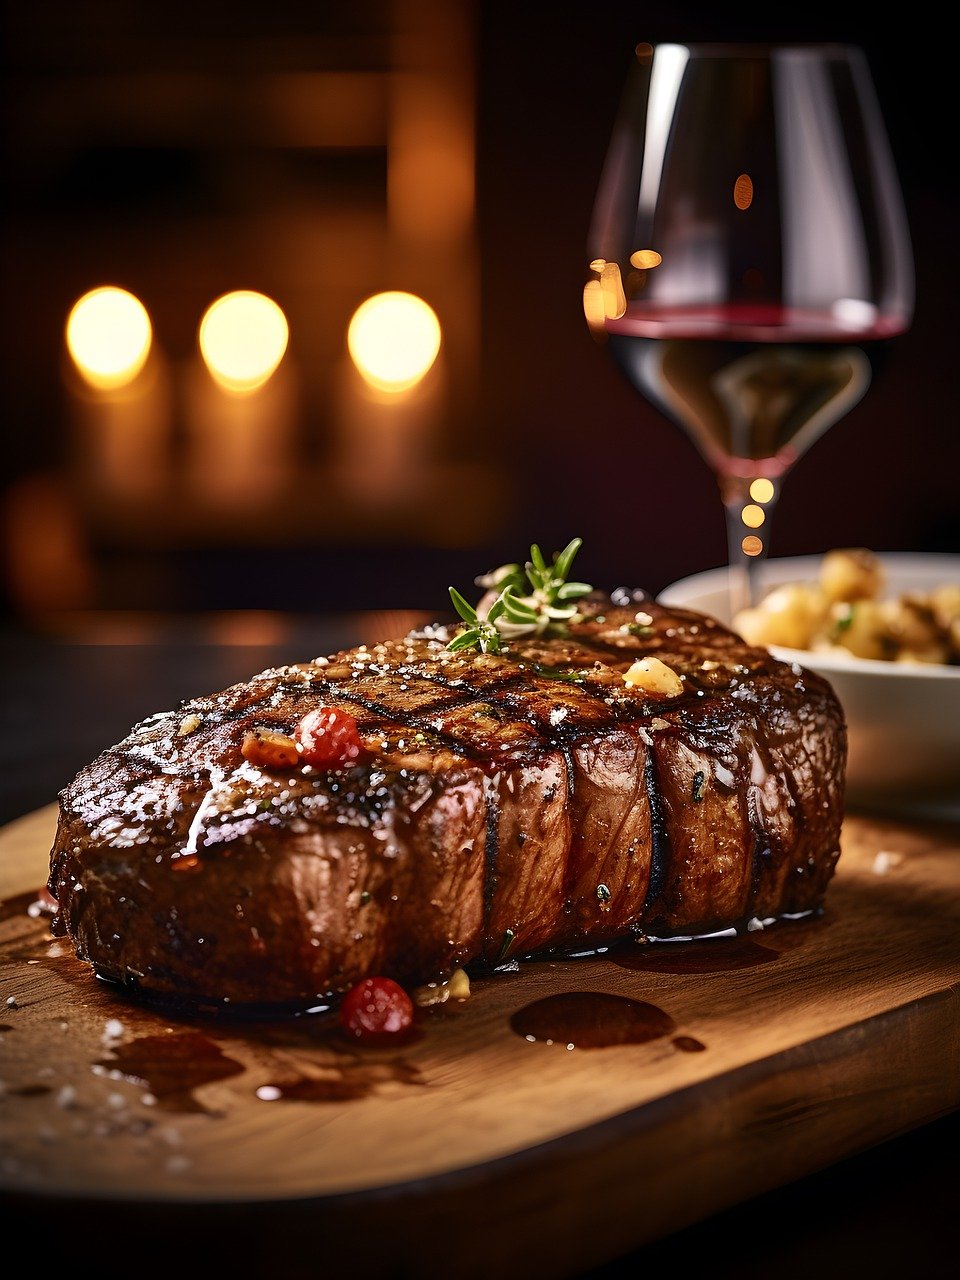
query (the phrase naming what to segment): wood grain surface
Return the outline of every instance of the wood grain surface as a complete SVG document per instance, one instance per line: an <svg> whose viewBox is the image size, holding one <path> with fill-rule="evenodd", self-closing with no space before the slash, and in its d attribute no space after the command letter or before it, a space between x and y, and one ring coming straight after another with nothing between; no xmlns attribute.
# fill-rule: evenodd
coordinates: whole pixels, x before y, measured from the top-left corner
<svg viewBox="0 0 960 1280"><path fill-rule="evenodd" d="M185 1014L140 1004L98 980L30 909L44 880L56 813L51 805L0 831L0 1189L15 1195L173 1206L249 1205L251 1212L307 1200L331 1266L340 1240L375 1214L394 1259L406 1258L405 1274L489 1275L491 1266L507 1266L526 1240L541 1242L523 1267L531 1276L573 1274L960 1107L960 829L847 816L838 870L822 918L777 924L743 939L631 947L629 953L536 962L474 979L469 1000L421 1011L416 1038L392 1051L356 1049L341 1040L328 1014L255 1022ZM515 1030L516 1015L537 1000L585 991L653 1007L654 1039L585 1048L594 1031L532 1040ZM384 1274L375 1238L349 1256L352 1274Z"/></svg>

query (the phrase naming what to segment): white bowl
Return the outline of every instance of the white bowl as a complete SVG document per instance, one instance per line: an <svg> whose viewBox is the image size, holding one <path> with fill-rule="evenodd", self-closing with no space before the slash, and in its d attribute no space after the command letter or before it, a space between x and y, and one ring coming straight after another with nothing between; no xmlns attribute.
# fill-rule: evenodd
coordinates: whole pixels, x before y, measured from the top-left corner
<svg viewBox="0 0 960 1280"><path fill-rule="evenodd" d="M770 646L774 656L818 672L832 684L844 710L848 728L847 804L852 808L932 819L960 820L960 666L868 660L833 652L824 653ZM940 554L885 553L878 555L886 574L885 596L896 597L908 590L924 591L946 582L960 582L960 556ZM697 610L730 624L727 569L723 566L680 580L659 593L661 603ZM759 567L762 592L781 584L817 580L822 555L767 560Z"/></svg>

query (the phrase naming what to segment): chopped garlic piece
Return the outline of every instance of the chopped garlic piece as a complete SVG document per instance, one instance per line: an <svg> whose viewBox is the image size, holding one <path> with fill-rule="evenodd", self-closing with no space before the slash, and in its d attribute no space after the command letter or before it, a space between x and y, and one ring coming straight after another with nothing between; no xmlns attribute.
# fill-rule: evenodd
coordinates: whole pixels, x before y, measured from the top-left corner
<svg viewBox="0 0 960 1280"><path fill-rule="evenodd" d="M457 999L467 999L470 995L470 982L467 973L462 969L458 968L451 976L447 984L449 991L450 998Z"/></svg>
<svg viewBox="0 0 960 1280"><path fill-rule="evenodd" d="M682 679L674 670L655 657L645 657L634 662L622 678L627 686L648 692L670 697L679 695L683 689Z"/></svg>
<svg viewBox="0 0 960 1280"><path fill-rule="evenodd" d="M186 736L193 732L199 727L202 722L201 716L195 714L189 714L183 717L177 730L177 736L180 737Z"/></svg>
<svg viewBox="0 0 960 1280"><path fill-rule="evenodd" d="M411 993L415 1004L421 1008L444 1003L451 999L464 1000L470 997L470 979L464 970L459 968L445 981L426 984L417 988Z"/></svg>

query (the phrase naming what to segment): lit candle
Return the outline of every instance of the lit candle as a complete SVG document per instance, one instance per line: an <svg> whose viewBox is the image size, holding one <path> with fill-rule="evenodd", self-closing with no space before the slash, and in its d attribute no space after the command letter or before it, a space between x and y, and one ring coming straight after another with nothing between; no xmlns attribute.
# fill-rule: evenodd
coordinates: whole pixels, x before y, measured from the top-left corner
<svg viewBox="0 0 960 1280"><path fill-rule="evenodd" d="M217 299L205 312L197 334L202 362L195 362L188 368L186 384L189 481L207 503L234 506L245 503L255 505L273 497L288 481L298 398L297 378L289 360L284 360L290 332L283 311L273 300L253 291L237 291Z"/></svg>
<svg viewBox="0 0 960 1280"><path fill-rule="evenodd" d="M95 491L119 498L138 499L157 494L169 480L172 405L168 365L154 340L150 317L140 300L124 289L103 285L85 294L72 308L66 324L66 343L73 365L70 380L77 467L82 479Z"/></svg>
<svg viewBox="0 0 960 1280"><path fill-rule="evenodd" d="M436 432L443 370L438 364L442 335L438 317L426 302L412 294L394 291L371 296L357 309L348 327L347 344L350 360L341 370L339 407L341 479L354 497L371 504L402 502L415 494L423 478Z"/></svg>

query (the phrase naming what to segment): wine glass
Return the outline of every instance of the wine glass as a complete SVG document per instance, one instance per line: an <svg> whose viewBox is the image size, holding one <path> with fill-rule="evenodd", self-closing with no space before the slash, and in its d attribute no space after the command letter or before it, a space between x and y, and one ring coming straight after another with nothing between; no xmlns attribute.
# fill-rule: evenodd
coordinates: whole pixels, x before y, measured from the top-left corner
<svg viewBox="0 0 960 1280"><path fill-rule="evenodd" d="M589 235L590 275L583 293L588 324L634 387L687 433L718 479L726 514L732 615L759 598L758 567L768 550L772 517L784 477L803 451L861 400L890 341L911 324L914 294L913 260L902 195L867 60L862 50L850 45L639 44L601 173Z"/></svg>

